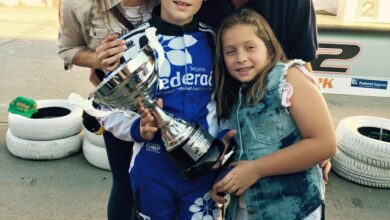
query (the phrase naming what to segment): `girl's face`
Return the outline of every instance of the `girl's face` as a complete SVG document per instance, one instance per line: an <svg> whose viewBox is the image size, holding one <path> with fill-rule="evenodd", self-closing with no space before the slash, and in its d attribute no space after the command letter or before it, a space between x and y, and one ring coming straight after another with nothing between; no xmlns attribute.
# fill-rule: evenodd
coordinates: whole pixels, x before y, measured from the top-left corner
<svg viewBox="0 0 390 220"><path fill-rule="evenodd" d="M161 0L161 17L163 20L176 25L182 26L192 21L193 17L200 9L203 0Z"/></svg>
<svg viewBox="0 0 390 220"><path fill-rule="evenodd" d="M223 55L226 66L229 73L232 77L239 81L243 83L252 81L255 77L263 71L269 62L268 57L267 49L263 41L256 35L254 27L247 25L238 24L230 28L226 29L222 35L222 43Z"/></svg>

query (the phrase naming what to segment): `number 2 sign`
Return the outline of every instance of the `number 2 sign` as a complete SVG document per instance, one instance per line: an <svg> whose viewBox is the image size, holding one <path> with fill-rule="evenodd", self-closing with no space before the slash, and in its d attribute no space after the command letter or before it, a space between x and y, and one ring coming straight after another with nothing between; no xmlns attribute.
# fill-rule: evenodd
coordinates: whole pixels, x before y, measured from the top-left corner
<svg viewBox="0 0 390 220"><path fill-rule="evenodd" d="M390 0L340 0L337 15L337 17L344 21L368 22L390 23Z"/></svg>
<svg viewBox="0 0 390 220"><path fill-rule="evenodd" d="M379 0L360 0L357 6L356 18L357 20L368 19L372 19L376 20L378 17L378 11Z"/></svg>

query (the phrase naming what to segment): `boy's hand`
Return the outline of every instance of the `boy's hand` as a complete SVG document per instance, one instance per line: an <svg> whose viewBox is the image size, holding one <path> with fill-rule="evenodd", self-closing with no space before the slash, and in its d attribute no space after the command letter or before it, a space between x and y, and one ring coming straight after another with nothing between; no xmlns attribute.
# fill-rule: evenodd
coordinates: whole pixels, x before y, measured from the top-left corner
<svg viewBox="0 0 390 220"><path fill-rule="evenodd" d="M140 125L140 132L141 136L144 140L149 141L153 139L158 129L155 122L154 118L150 110L151 109L144 108L143 104L139 101L137 104L137 111L140 115L141 116Z"/></svg>
<svg viewBox="0 0 390 220"><path fill-rule="evenodd" d="M144 107L143 103L139 100L137 103L137 111L140 115L141 116L140 127L140 132L141 136L144 140L149 141L153 139L155 135L158 130L158 126L157 121L152 113L150 109ZM162 108L162 100L158 99L156 102L157 105Z"/></svg>
<svg viewBox="0 0 390 220"><path fill-rule="evenodd" d="M144 140L149 141L153 139L158 129L154 120L154 118L149 109L144 109L143 111L139 112L141 116L140 127L140 132L141 136Z"/></svg>
<svg viewBox="0 0 390 220"><path fill-rule="evenodd" d="M220 157L217 163L213 165L212 169L219 169L217 168L221 167L224 157L227 152L227 149L229 149L230 141L236 133L236 130L231 130L227 132L222 139L222 143L223 142L225 147L224 150L223 154Z"/></svg>

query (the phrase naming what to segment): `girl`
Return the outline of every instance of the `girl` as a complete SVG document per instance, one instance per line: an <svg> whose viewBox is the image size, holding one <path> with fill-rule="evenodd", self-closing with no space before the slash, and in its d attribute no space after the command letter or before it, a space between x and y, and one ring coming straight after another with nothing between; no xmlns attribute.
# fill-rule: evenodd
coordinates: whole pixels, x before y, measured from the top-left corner
<svg viewBox="0 0 390 220"><path fill-rule="evenodd" d="M212 191L212 197L217 204L226 202L221 193L228 193L232 195L227 211L227 219L319 219L324 216L323 209L324 205L323 184L321 170L317 164L335 154L335 136L330 115L326 104L312 77L304 67L304 63L299 60L287 61L283 51L266 21L258 14L250 10L242 10L228 17L222 24L218 33L216 59L217 112L220 119L227 119L231 127L237 130L235 138L239 146L235 156L236 162L232 164L233 168L224 178L214 184Z"/></svg>

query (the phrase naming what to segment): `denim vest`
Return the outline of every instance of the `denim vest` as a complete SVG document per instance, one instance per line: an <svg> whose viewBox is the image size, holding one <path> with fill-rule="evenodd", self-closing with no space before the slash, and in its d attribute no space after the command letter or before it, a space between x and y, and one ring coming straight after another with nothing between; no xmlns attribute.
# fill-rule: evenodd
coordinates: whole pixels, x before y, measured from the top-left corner
<svg viewBox="0 0 390 220"><path fill-rule="evenodd" d="M238 130L235 139L238 145L238 149L235 153L235 160L254 160L265 155L270 154L300 141L302 137L288 109L281 104L282 91L282 87L285 82L285 75L288 69L292 65L303 65L302 61L296 60L287 64L283 63L278 63L270 72L266 80L266 92L264 97L260 103L253 105L245 103L245 98L240 89L239 99L234 106L231 114L229 118L229 124L232 128ZM302 219L306 217L322 204L324 200L324 184L322 176L321 170L318 165L301 172L290 174L266 177L259 180L246 191L244 195L244 199L248 215L248 219L254 220L265 219L287 220ZM231 199L227 212L227 219L234 219L238 200L238 197L232 195Z"/></svg>

